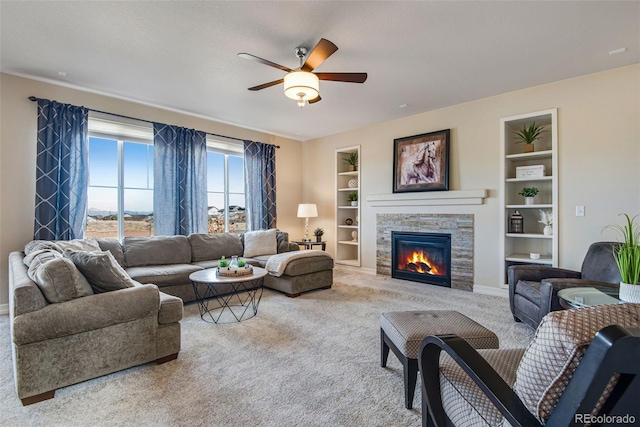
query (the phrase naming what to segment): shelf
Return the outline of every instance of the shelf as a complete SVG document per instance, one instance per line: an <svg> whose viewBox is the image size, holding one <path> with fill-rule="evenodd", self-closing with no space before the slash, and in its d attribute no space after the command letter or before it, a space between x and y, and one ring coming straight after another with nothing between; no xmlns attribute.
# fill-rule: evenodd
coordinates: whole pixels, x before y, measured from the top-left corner
<svg viewBox="0 0 640 427"><path fill-rule="evenodd" d="M357 225L338 225L338 228L353 229L358 229L359 226Z"/></svg>
<svg viewBox="0 0 640 427"><path fill-rule="evenodd" d="M554 235L545 235L541 233L508 233L507 232L506 237L521 238L543 239L552 239Z"/></svg>
<svg viewBox="0 0 640 427"><path fill-rule="evenodd" d="M517 178L508 178L507 177L506 182L523 182L544 181L549 181L553 180L553 176L544 176L542 177L537 177Z"/></svg>
<svg viewBox="0 0 640 427"><path fill-rule="evenodd" d="M552 264L552 260L551 256L547 255L541 255L539 259L531 259L528 254L515 253L508 255L505 259L506 261L519 262L523 262L535 264L543 264L550 265Z"/></svg>
<svg viewBox="0 0 640 427"><path fill-rule="evenodd" d="M338 209L358 209L359 206L338 206Z"/></svg>
<svg viewBox="0 0 640 427"><path fill-rule="evenodd" d="M553 154L552 150L545 150L543 151L527 153L510 154L505 156L505 159L514 161L534 159L543 159L552 158Z"/></svg>
<svg viewBox="0 0 640 427"><path fill-rule="evenodd" d="M553 208L553 204L532 204L526 205L506 205L505 207L508 209L526 209L545 208Z"/></svg>
<svg viewBox="0 0 640 427"><path fill-rule="evenodd" d="M338 244L340 244L356 246L359 244L359 241L338 241Z"/></svg>
<svg viewBox="0 0 640 427"><path fill-rule="evenodd" d="M349 171L345 172L339 172L338 175L341 176L358 176L359 171Z"/></svg>
<svg viewBox="0 0 640 427"><path fill-rule="evenodd" d="M337 191L359 191L359 188L357 187L353 188L338 188Z"/></svg>

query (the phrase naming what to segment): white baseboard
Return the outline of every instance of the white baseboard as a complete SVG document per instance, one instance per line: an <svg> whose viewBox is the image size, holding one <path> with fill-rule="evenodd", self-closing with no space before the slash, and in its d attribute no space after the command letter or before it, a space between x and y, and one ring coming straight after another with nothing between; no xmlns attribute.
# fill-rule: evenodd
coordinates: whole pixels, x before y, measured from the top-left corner
<svg viewBox="0 0 640 427"><path fill-rule="evenodd" d="M9 314L9 305L7 304L0 304L0 315Z"/></svg>
<svg viewBox="0 0 640 427"><path fill-rule="evenodd" d="M508 293L508 288L502 288L504 287L499 288L487 286L475 285L473 287L473 292L475 293L488 295L497 296L508 298L509 294Z"/></svg>

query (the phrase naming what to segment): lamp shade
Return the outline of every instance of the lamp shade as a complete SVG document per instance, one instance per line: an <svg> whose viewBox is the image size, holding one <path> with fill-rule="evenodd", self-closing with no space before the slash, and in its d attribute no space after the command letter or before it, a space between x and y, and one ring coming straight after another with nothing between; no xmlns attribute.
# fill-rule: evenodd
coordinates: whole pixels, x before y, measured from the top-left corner
<svg viewBox="0 0 640 427"><path fill-rule="evenodd" d="M298 206L297 217L302 218L318 217L316 204L299 204Z"/></svg>
<svg viewBox="0 0 640 427"><path fill-rule="evenodd" d="M319 94L319 78L313 73L302 71L293 71L284 76L284 91L286 96L295 100L303 99L304 101L308 101L317 98Z"/></svg>

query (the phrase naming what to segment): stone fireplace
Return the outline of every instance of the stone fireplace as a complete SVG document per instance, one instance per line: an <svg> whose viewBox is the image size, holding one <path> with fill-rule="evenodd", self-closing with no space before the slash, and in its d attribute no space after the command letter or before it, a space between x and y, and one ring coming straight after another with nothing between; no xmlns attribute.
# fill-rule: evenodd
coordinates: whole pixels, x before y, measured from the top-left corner
<svg viewBox="0 0 640 427"><path fill-rule="evenodd" d="M395 278L421 282L447 287L451 287L450 275L451 247L451 238L450 234L434 233L411 232L391 231L392 242L391 257L392 263L391 276Z"/></svg>
<svg viewBox="0 0 640 427"><path fill-rule="evenodd" d="M472 290L474 273L473 269L474 219L473 214L402 214L376 214L376 221L376 274L398 277L394 271L394 261L392 256L393 242L392 232L399 233L404 238L404 233L417 233L423 235L434 235L447 236L449 248L442 247L440 243L424 245L420 249L428 255L438 257L437 253L446 250L450 250L450 261L448 266L442 266L449 269L448 277L445 282L439 277L434 281L434 277L427 277L430 281L422 280L426 274L410 271L419 268L426 268L419 263L430 265L419 258L418 254L415 262L411 258L410 262L403 262L405 272L400 272L400 278L451 287L457 289ZM404 274L408 272L417 274Z"/></svg>

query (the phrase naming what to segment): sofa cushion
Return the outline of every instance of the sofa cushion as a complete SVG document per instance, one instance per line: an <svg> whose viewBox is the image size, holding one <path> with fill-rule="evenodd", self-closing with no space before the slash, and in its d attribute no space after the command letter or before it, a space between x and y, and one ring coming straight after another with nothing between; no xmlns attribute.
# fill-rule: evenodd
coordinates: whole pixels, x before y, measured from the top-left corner
<svg viewBox="0 0 640 427"><path fill-rule="evenodd" d="M92 288L85 278L71 261L63 257L60 253L49 250L41 250L29 254L33 256L28 271L28 275L37 285L49 303L60 303L73 299L93 294Z"/></svg>
<svg viewBox="0 0 640 427"><path fill-rule="evenodd" d="M228 258L232 256L243 256L243 245L238 235L234 233L218 233L216 234L192 234L188 237L191 248L191 261L195 262L213 260L217 260L224 256Z"/></svg>
<svg viewBox="0 0 640 427"><path fill-rule="evenodd" d="M541 321L533 341L527 349L517 370L514 390L528 409L532 413L543 423L548 419L591 342L598 331L607 326L615 324L625 327L640 327L640 304L628 304L603 305L572 310L555 311L548 314Z"/></svg>
<svg viewBox="0 0 640 427"><path fill-rule="evenodd" d="M274 228L269 230L261 230L248 232L244 233L244 252L243 256L250 258L262 255L272 255L277 254L277 244L276 231Z"/></svg>
<svg viewBox="0 0 640 427"><path fill-rule="evenodd" d="M197 265L185 264L173 264L171 265L162 265L148 266L130 267L126 269L126 273L133 279L142 283L151 283L160 287L165 285L190 284L189 275L204 268Z"/></svg>
<svg viewBox="0 0 640 427"><path fill-rule="evenodd" d="M95 251L90 252L86 251L77 251L70 249L66 249L63 254L74 262L76 266L87 279L92 288L95 293L101 293L135 286L136 282L132 280L118 263L111 252Z"/></svg>
<svg viewBox="0 0 640 427"><path fill-rule="evenodd" d="M180 235L174 236L134 237L125 237L124 242L124 252L126 265L130 267L154 265L179 264L189 264L191 261L191 246L187 237Z"/></svg>
<svg viewBox="0 0 640 427"><path fill-rule="evenodd" d="M112 238L107 238L103 239L96 239L101 251L110 251L116 260L122 267L126 267L125 258L122 246L120 242L116 239Z"/></svg>

